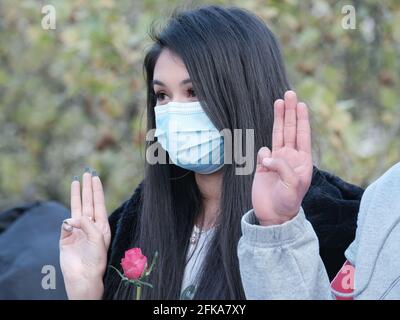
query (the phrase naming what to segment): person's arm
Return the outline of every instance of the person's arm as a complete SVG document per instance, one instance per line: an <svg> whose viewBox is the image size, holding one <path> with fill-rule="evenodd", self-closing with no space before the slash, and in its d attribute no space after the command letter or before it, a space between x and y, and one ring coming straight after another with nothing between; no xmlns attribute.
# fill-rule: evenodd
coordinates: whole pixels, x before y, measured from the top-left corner
<svg viewBox="0 0 400 320"><path fill-rule="evenodd" d="M270 299L332 299L329 279L322 261L319 255L318 239L310 223L306 219L303 211L301 208L299 213L292 219L280 225L260 226L252 209L244 215L241 222L242 234L238 244L238 253L241 277L247 300L255 299L259 300Z"/></svg>
<svg viewBox="0 0 400 320"><path fill-rule="evenodd" d="M258 151L256 171L254 175L252 190L252 203L254 211L246 214L242 220L242 229L243 233L238 246L239 265L245 292L248 299L281 299L286 298L299 299L330 298L329 280L319 255L317 238L311 226L305 218L301 205L303 199L311 183L313 169L311 143L311 132L307 104L297 101L297 95L292 91L287 91L284 95L284 99L277 99L274 104L274 121L272 133L272 148L263 147Z"/></svg>

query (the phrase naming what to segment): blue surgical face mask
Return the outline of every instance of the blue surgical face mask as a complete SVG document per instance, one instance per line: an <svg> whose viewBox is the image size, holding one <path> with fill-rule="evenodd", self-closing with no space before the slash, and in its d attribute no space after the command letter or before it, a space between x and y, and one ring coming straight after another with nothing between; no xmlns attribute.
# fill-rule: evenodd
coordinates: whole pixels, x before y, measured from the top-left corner
<svg viewBox="0 0 400 320"><path fill-rule="evenodd" d="M163 148L168 152L169 156L173 163L185 169L204 174L209 174L218 170L223 166L224 160L224 145L223 138L208 117L201 106L200 102L170 102L164 105L155 106L156 128L155 135Z"/></svg>

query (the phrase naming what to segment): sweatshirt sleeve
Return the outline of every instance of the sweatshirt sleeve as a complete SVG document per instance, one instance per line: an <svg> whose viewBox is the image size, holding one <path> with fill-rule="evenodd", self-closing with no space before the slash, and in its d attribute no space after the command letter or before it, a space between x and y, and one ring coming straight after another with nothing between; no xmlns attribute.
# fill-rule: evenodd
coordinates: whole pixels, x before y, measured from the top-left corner
<svg viewBox="0 0 400 320"><path fill-rule="evenodd" d="M248 211L242 218L241 222L242 234L238 244L238 254L241 277L246 297L248 300L281 299L333 299L328 276L319 254L318 239L310 223L306 219L302 207L298 214L291 220L281 225L267 226L260 226L253 210Z"/></svg>

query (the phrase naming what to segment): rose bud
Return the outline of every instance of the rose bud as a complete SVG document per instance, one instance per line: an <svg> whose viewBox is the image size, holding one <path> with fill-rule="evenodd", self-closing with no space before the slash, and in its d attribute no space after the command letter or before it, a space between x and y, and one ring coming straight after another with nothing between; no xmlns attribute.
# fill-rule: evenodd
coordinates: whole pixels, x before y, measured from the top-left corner
<svg viewBox="0 0 400 320"><path fill-rule="evenodd" d="M125 252L125 256L121 261L121 265L124 271L124 275L129 279L139 279L141 276L147 265L147 257L143 255L140 248L133 248L131 249L130 249Z"/></svg>

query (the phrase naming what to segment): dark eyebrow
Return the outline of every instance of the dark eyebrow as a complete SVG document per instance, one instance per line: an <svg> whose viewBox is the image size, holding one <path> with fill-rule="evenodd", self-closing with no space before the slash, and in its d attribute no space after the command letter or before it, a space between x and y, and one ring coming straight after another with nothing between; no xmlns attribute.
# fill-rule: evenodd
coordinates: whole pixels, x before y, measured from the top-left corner
<svg viewBox="0 0 400 320"><path fill-rule="evenodd" d="M152 80L152 86L157 85L164 86L166 85L162 82L158 80Z"/></svg>
<svg viewBox="0 0 400 320"><path fill-rule="evenodd" d="M186 79L182 81L181 81L180 85L184 85L188 83L191 83L192 82L190 78Z"/></svg>
<svg viewBox="0 0 400 320"><path fill-rule="evenodd" d="M152 82L152 86L156 85L156 84L161 86L165 86L166 85L162 82L156 79L155 78ZM180 83L181 86L192 82L190 78L184 80L183 79Z"/></svg>

